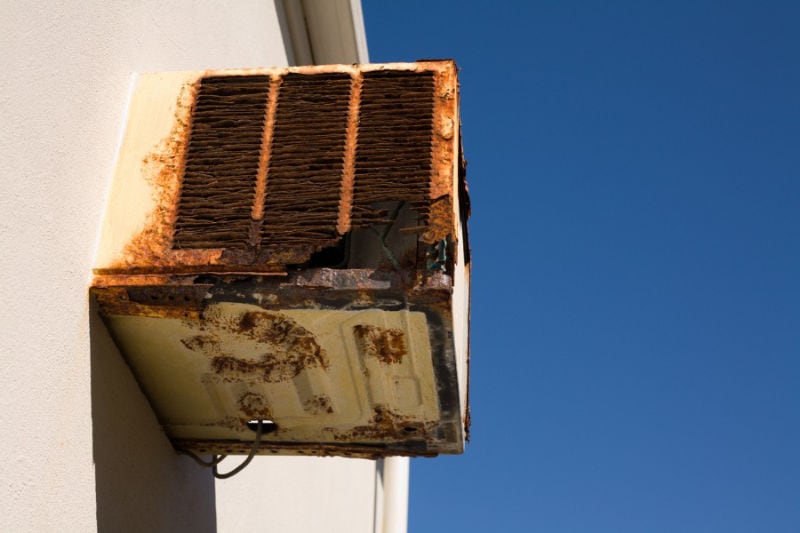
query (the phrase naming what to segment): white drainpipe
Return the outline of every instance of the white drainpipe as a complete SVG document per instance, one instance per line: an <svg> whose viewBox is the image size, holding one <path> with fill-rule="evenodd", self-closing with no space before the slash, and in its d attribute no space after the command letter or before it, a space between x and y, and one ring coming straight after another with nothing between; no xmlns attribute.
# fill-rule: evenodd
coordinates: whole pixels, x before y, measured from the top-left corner
<svg viewBox="0 0 800 533"><path fill-rule="evenodd" d="M383 479L384 497L383 524L382 533L407 533L408 507L409 479L410 462L408 457L388 457L383 460Z"/></svg>

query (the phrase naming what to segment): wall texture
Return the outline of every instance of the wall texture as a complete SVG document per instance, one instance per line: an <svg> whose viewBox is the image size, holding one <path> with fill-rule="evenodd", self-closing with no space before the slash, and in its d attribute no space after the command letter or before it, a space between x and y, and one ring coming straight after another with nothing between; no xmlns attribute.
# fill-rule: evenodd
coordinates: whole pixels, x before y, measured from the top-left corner
<svg viewBox="0 0 800 533"><path fill-rule="evenodd" d="M6 279L0 286L1 352L4 372L0 373L0 447L5 451L0 470L3 498L0 531L93 531L215 531L214 484L208 472L172 452L148 406L100 323L93 319L86 292L132 76L136 72L286 64L286 56L273 2L267 0L110 2L89 0L81 2L6 2L0 22L0 60L5 72L0 78L0 173L3 193L0 198L0 269Z"/></svg>
<svg viewBox="0 0 800 533"><path fill-rule="evenodd" d="M307 533L316 532L367 533L383 531L380 524L375 528L376 474L375 461L339 458L276 457L259 457L239 474L230 479L217 481L217 514L218 532L288 532ZM239 459L234 457L225 460L223 471L238 463Z"/></svg>
<svg viewBox="0 0 800 533"><path fill-rule="evenodd" d="M68 2L17 1L4 6L0 24L0 125L0 180L0 270L6 277L0 288L0 352L4 366L0 376L0 447L6 454L0 465L0 489L4 497L0 531L193 531L323 531L368 532L381 521L382 483L374 462L338 459L259 457L237 477L216 483L209 471L173 451L147 402L88 298L87 289L133 78L136 72L285 65L288 57L274 0L173 0L105 1ZM238 458L229 458L221 470L237 465Z"/></svg>

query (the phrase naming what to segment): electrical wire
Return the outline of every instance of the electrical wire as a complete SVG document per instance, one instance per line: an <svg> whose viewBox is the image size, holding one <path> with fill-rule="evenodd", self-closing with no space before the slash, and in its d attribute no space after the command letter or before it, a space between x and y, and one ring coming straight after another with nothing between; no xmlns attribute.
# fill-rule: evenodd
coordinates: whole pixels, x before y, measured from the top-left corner
<svg viewBox="0 0 800 533"><path fill-rule="evenodd" d="M228 456L226 455L214 455L212 461L206 461L191 451L183 449L177 449L176 452L189 456L196 462L202 466L212 468L214 477L218 479L227 479L242 471L252 460L255 456L260 446L261 440L263 433L263 420L257 420L256 436L253 445L247 457L242 463L232 470L226 473L220 473L218 470L218 464Z"/></svg>
<svg viewBox="0 0 800 533"><path fill-rule="evenodd" d="M175 449L180 454L189 456L191 458L201 466L210 468L214 466L220 462L228 456L226 455L213 455L211 461L206 461L196 454L188 450L182 449Z"/></svg>

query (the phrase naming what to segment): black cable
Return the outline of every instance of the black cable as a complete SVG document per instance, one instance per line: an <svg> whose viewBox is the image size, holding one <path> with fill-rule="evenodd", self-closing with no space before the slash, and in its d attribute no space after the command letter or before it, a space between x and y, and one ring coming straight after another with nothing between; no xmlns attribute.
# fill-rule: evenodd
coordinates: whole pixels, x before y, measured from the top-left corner
<svg viewBox="0 0 800 533"><path fill-rule="evenodd" d="M218 479L227 479L238 473L246 467L252 460L255 456L260 446L261 438L263 434L263 420L257 420L256 437L252 447L246 459L238 466L229 472L223 474L218 471L217 466L221 461L225 459L228 455L213 455L212 461L206 461L196 454L186 449L175 449L179 453L188 456L203 467L212 468L214 477Z"/></svg>
<svg viewBox="0 0 800 533"><path fill-rule="evenodd" d="M229 472L223 474L219 473L217 466L218 462L213 465L213 474L216 479L227 479L238 473L246 467L252 460L255 456L258 450L263 432L263 423L262 419L257 421L256 437L252 448L247 458L238 466ZM223 459L226 456L222 456Z"/></svg>
<svg viewBox="0 0 800 533"><path fill-rule="evenodd" d="M206 461L196 454L188 450L182 449L175 449L180 454L187 455L200 465L206 467L213 467L224 459L227 455L213 455L211 461Z"/></svg>

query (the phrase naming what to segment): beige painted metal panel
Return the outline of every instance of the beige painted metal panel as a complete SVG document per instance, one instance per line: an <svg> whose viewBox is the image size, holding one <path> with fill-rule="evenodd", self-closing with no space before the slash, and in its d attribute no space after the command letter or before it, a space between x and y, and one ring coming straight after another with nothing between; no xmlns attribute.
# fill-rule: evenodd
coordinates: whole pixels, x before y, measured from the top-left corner
<svg viewBox="0 0 800 533"><path fill-rule="evenodd" d="M401 431L413 433L440 417L426 319L422 312L390 312L374 309L355 311L319 310L286 310L275 314L253 304L221 303L208 306L199 320L109 315L108 324L152 402L157 405L164 428L174 439L219 440L251 440L253 433L246 423L253 419L280 420L279 431L265 435L262 447L268 450L271 441L330 441L354 439L357 433L361 443L380 442L380 433L369 428L381 406L392 406L382 414L406 421ZM376 334L375 342L395 342L394 350L377 351L375 344L359 338L356 332L365 329Z"/></svg>

